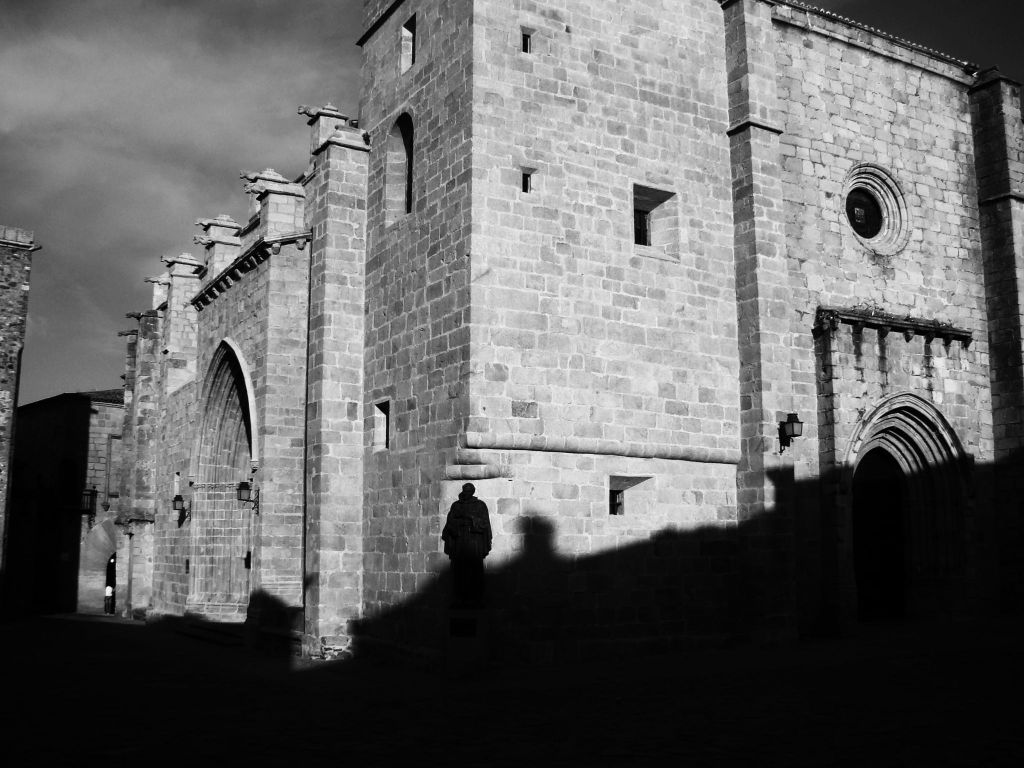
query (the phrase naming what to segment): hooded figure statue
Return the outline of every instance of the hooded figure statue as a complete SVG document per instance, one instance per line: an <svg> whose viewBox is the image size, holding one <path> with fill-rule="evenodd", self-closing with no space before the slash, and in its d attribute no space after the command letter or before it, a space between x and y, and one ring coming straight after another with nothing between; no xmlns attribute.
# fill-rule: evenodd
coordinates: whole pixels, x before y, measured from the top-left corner
<svg viewBox="0 0 1024 768"><path fill-rule="evenodd" d="M444 553L451 558L454 587L454 604L459 607L481 607L483 600L484 571L482 562L491 549L492 537L487 505L475 497L475 485L466 482L456 502L452 503L442 534Z"/></svg>

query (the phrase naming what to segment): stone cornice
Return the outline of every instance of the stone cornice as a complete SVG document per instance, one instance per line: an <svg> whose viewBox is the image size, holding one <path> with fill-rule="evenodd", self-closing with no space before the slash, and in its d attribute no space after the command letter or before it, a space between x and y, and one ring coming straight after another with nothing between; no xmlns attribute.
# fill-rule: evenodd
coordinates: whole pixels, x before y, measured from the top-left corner
<svg viewBox="0 0 1024 768"><path fill-rule="evenodd" d="M329 147L333 146L351 149L358 151L366 152L370 152L369 139L369 135L366 131L361 132L336 130L322 143L314 150L313 154L319 154Z"/></svg>
<svg viewBox="0 0 1024 768"><path fill-rule="evenodd" d="M35 244L33 231L10 226L0 225L0 246L31 252L40 250L41 246Z"/></svg>
<svg viewBox="0 0 1024 768"><path fill-rule="evenodd" d="M807 14L811 14L885 40L898 46L956 66L969 75L974 75L979 69L977 65L914 42L833 12L796 0L771 0L772 4L792 9ZM777 20L789 22L790 18L785 18L782 14L791 15L791 11L784 11L781 7L773 13ZM850 40L854 44L858 44L857 40ZM825 33L816 27L815 31Z"/></svg>
<svg viewBox="0 0 1024 768"><path fill-rule="evenodd" d="M840 324L850 325L854 328L873 328L883 337L892 332L901 333L908 342L915 336L922 336L927 343L937 337L946 342L960 341L966 349L973 341L973 331L938 321L891 314L872 308L853 307L847 308L820 306L816 313L814 328L815 335L838 330Z"/></svg>
<svg viewBox="0 0 1024 768"><path fill-rule="evenodd" d="M253 270L272 255L276 255L284 245L294 244L302 251L313 236L310 231L299 231L260 239L256 241L216 276L205 285L201 289L191 300L191 304L199 311L211 303L232 285L240 280L243 275Z"/></svg>
<svg viewBox="0 0 1024 768"><path fill-rule="evenodd" d="M10 240L0 239L0 246L26 251L31 253L39 250L43 247L34 243L30 244Z"/></svg>
<svg viewBox="0 0 1024 768"><path fill-rule="evenodd" d="M516 450L619 456L637 458L651 458L731 465L739 464L740 453L738 448L707 448L698 446L668 445L663 446L589 438L550 436L527 434L500 434L477 432L468 432L460 436L460 446L467 449Z"/></svg>

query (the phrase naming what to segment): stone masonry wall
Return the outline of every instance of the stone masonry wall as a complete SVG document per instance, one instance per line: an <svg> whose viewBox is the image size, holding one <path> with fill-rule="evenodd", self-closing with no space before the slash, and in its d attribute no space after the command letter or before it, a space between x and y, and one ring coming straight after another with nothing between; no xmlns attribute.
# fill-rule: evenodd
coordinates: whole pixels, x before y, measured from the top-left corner
<svg viewBox="0 0 1024 768"><path fill-rule="evenodd" d="M6 526L8 515L9 476L20 365L21 353L26 329L31 256L35 248L32 232L0 224L0 570L3 566L6 549Z"/></svg>
<svg viewBox="0 0 1024 768"><path fill-rule="evenodd" d="M553 3L475 3L474 60L472 327L468 448L462 463L476 461L512 479L477 484L495 523L495 550L489 568L523 555L533 518L552 524L556 551L578 558L651 540L658 532L734 526L739 399L726 91L722 12L716 2L692 2L666 15L661 2L593 3L565 0ZM669 239L649 246L634 243L634 184L674 195L662 205L673 225ZM694 598L711 620L691 632L718 631L728 610L714 589ZM600 609L608 575L580 573L578 589ZM709 573L710 551L696 548L679 582L692 585L697 573ZM627 478L624 515L609 515L609 492L617 478ZM522 51L522 31L531 33L531 51ZM532 173L528 192L521 189L524 170Z"/></svg>
<svg viewBox="0 0 1024 768"><path fill-rule="evenodd" d="M365 421L364 548L364 607L368 615L411 596L442 568L444 559L439 550L439 484L466 415L469 344L468 290L471 120L472 4L467 0L445 3L413 0L402 4L363 45L361 124L370 137L367 221L365 389L363 411ZM410 115L413 126L412 212L386 225L384 185L388 135L401 113ZM401 72L401 27L416 14L416 59L409 71ZM389 402L391 431L387 447L373 444L376 404Z"/></svg>
<svg viewBox="0 0 1024 768"><path fill-rule="evenodd" d="M793 410L808 417L803 438L791 453L799 477L825 476L849 460L849 440L862 416L886 394L911 391L934 405L949 422L966 449L979 463L993 461L993 432L988 365L988 339L972 131L967 85L973 80L958 64L910 50L797 7L777 6L774 11L779 100L784 105L781 144L786 243L790 281L789 334L777 341L791 352ZM844 368L830 379L836 391L820 396L817 379L823 374L812 333L818 306L852 307L947 323L974 331L970 348L936 339L889 337L881 346L875 334L866 332ZM905 202L906 245L893 254L867 247L857 237L845 217L845 184L852 169L866 162L887 169ZM818 577L811 563L804 582L814 583ZM813 549L821 543L804 542Z"/></svg>

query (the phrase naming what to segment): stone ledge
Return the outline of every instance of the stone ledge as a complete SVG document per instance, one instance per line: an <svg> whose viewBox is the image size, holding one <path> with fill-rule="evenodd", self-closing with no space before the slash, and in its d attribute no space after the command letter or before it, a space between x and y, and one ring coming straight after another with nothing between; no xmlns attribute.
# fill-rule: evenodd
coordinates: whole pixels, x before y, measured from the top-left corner
<svg viewBox="0 0 1024 768"><path fill-rule="evenodd" d="M525 434L521 435L468 432L459 437L461 447L472 449L515 450L619 456L630 458L660 459L732 465L739 464L740 452L738 448L719 449L696 446L672 446L650 445L589 438L561 437ZM469 465L456 467L462 472L469 470ZM504 475L489 475L500 477Z"/></svg>

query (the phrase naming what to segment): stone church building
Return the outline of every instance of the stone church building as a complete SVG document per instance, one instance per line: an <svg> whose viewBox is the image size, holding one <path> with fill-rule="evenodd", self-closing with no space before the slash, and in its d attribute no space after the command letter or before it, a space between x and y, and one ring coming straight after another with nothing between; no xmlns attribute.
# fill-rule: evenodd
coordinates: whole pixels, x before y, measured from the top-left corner
<svg viewBox="0 0 1024 768"><path fill-rule="evenodd" d="M248 215L199 218L195 252L168 259L129 337L119 514L124 523L148 530L133 556L151 565L148 612L293 630L308 654L330 655L360 640L437 653L450 639L441 530L449 506L467 481L488 506L494 535L482 632L500 658L562 658L627 648L665 648L728 637L774 637L847 630L874 619L958 618L1014 605L1019 597L1022 540L1018 496L1024 381L1021 317L1024 246L1024 137L1019 84L971 64L792 0L655 1L366 0L362 24L362 88L358 120L332 107L300 108L312 131L307 169L296 179L269 170L243 174Z"/></svg>

